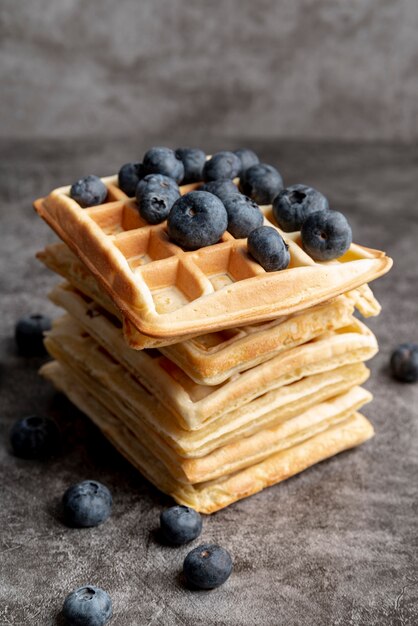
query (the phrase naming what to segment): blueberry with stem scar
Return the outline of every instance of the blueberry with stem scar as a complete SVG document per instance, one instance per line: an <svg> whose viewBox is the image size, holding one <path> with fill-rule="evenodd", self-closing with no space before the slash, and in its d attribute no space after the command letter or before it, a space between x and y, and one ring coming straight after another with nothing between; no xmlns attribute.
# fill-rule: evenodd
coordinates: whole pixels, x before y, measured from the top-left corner
<svg viewBox="0 0 418 626"><path fill-rule="evenodd" d="M219 198L210 193L202 191L193 191L184 195L174 203L167 220L167 228L170 238L177 244L186 249L192 250L211 245L217 243L227 228L228 220L226 209Z"/></svg>

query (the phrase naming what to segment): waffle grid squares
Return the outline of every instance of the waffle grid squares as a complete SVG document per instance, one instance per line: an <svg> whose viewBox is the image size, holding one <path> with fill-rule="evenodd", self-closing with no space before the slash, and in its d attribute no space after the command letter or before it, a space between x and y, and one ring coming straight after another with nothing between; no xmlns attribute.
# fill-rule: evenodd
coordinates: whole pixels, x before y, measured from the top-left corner
<svg viewBox="0 0 418 626"><path fill-rule="evenodd" d="M387 271L391 262L381 253L353 245L349 254L335 263L318 263L303 251L298 233L283 233L273 222L271 207L261 207L265 225L273 226L284 238L289 247L290 263L287 270L268 273L248 255L246 239L236 239L227 231L218 243L195 251L186 251L169 240L165 224L149 225L140 216L134 200L120 190L115 176L102 179L108 190L107 202L99 206L83 209L69 197L69 187L57 189L46 198L35 203L36 209L86 264L103 285L115 302L136 327L144 333L158 337L192 334L197 330L210 331L266 320L306 308L356 286ZM315 275L305 271L311 269L315 271L333 265L335 273L328 279L328 271ZM354 266L340 276L335 266L344 265L344 260ZM362 268L354 262L369 259L371 266ZM199 185L181 186L181 193L186 193ZM260 306L254 299L250 292L256 289L260 299ZM75 240L74 234L81 229L80 242ZM283 305L276 296L283 293ZM299 280L301 293L295 293Z"/></svg>

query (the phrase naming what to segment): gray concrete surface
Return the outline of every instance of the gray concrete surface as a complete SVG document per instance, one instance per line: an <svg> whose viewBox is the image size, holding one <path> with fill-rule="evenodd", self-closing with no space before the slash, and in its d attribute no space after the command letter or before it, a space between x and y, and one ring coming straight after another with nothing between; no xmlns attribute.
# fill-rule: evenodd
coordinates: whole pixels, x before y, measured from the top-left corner
<svg viewBox="0 0 418 626"><path fill-rule="evenodd" d="M391 274L375 283L375 292L384 307L382 315L368 322L377 335L382 350L371 362L372 376L367 385L376 399L364 409L376 428L376 437L365 445L323 463L290 480L205 519L202 539L218 542L230 550L236 567L227 585L213 592L191 592L183 587L179 574L188 546L175 549L159 545L154 533L161 509L169 502L124 461L77 410L36 375L40 360L17 357L12 337L15 320L22 314L37 311L59 314L46 300L47 289L57 280L34 260L34 252L54 237L32 211L31 200L60 184L69 182L82 173L109 174L138 150L134 142L0 142L5 158L0 165L1 240L0 417L0 626L50 626L63 624L59 612L66 594L79 584L94 583L106 589L113 598L115 626L153 625L302 626L412 626L418 623L417 505L418 448L418 385L403 385L390 379L386 368L391 348L403 340L418 340L417 326L418 260L418 220L416 215L418 148L382 145L315 143L253 143L263 159L280 167L287 183L309 182L328 194L332 205L347 213L357 242L386 250L396 260ZM59 457L44 463L19 460L9 453L7 433L14 420L33 411L54 416L65 433L65 448ZM107 484L114 494L114 514L102 527L86 530L68 529L61 521L59 503L66 486L84 478L96 478ZM224 147L214 141L207 149Z"/></svg>
<svg viewBox="0 0 418 626"><path fill-rule="evenodd" d="M173 128L181 128L192 143L199 129L204 136L227 136L370 139L409 139L418 137L418 37L418 3L414 0L291 0L227 0L223 2L192 2L185 0L119 0L33 0L26 2L3 0L0 4L0 80L2 92L2 114L0 137L41 137L126 136L140 138L161 133L163 138L171 137Z"/></svg>

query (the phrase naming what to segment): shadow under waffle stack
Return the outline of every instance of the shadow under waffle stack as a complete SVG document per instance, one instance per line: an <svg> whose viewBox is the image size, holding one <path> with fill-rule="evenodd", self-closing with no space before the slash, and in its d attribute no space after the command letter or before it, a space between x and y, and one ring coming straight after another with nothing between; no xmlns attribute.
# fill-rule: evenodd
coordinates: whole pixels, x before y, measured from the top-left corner
<svg viewBox="0 0 418 626"><path fill-rule="evenodd" d="M51 245L36 255L46 266L69 281L54 288L49 298L66 312L44 339L53 361L42 367L41 374L62 391L99 426L105 435L150 481L177 501L208 514L285 479L326 458L364 442L374 434L371 424L357 411L373 397L362 386L370 374L364 363L377 352L377 341L369 329L353 315L356 310L365 317L377 315L381 310L367 283L390 269L391 261L383 253L353 245L339 261L318 264L301 249L299 233L282 234L289 245L291 260L288 270L267 273L246 253L246 240L236 240L227 232L218 244L188 253L169 241L165 223L150 227L140 217L134 201L125 196L114 178L103 179L108 188L108 201L102 206L82 210L69 196L69 187L59 189L35 203L37 210L65 242ZM266 224L275 226L270 207L261 207Z"/></svg>

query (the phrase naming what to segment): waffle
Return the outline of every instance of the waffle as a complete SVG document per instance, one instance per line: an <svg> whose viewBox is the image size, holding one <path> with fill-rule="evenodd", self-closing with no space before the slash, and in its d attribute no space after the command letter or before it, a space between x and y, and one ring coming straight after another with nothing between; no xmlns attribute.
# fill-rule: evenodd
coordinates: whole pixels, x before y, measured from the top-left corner
<svg viewBox="0 0 418 626"><path fill-rule="evenodd" d="M187 430L195 430L224 414L233 411L268 392L290 384L305 377L371 358L377 351L377 343L373 334L358 320L352 317L350 325L336 331L325 333L308 343L286 351L268 361L235 376L221 385L210 387L197 384L176 365L156 350L132 351L124 343L121 331L105 315L84 316L83 327L113 358L133 375L135 380L147 388L171 411L179 426ZM75 322L67 317L55 323L55 334L73 341L79 331ZM91 337L85 336L85 342L93 341Z"/></svg>
<svg viewBox="0 0 418 626"><path fill-rule="evenodd" d="M195 382L202 385L219 385L234 375L270 359L284 351L305 343L325 332L346 326L351 323L354 306L353 300L344 296L339 296L331 301L288 317L250 327L220 331L168 346L159 348L161 352L180 367ZM108 317L105 310L89 298L73 289L69 284L55 286L49 295L53 303L63 308L72 316L95 333L95 323L89 321L100 316ZM120 326L114 316L111 320L115 326Z"/></svg>
<svg viewBox="0 0 418 626"><path fill-rule="evenodd" d="M43 374L51 380L55 386L65 393L76 406L90 417L119 451L149 480L162 491L172 496L178 503L190 506L203 513L212 513L232 503L292 476L317 463L342 451L360 444L373 436L373 428L366 418L357 413L302 442L270 456L266 459L247 468L216 480L190 485L182 483L174 478L167 470L165 465L140 441L128 427L121 423L105 405L97 400L75 380L70 370L56 362L52 362L43 367Z"/></svg>
<svg viewBox="0 0 418 626"><path fill-rule="evenodd" d="M339 261L323 263L316 262L302 250L299 233L282 234L289 246L291 262L288 269L278 272L267 272L246 253L246 239L236 240L226 231L219 243L196 251L188 252L169 241L165 223L152 226L141 220L134 200L127 197L118 187L116 176L103 179L108 189L108 201L100 206L83 209L69 196L69 186L53 190L46 198L35 201L35 209L86 265L122 312L142 333L157 337L167 337L200 334L272 319L311 307L375 279L390 269L392 261L382 253L353 244ZM262 207L266 224L275 227L270 207ZM183 193L189 191L191 186L181 188Z"/></svg>
<svg viewBox="0 0 418 626"><path fill-rule="evenodd" d="M240 429L234 433L234 439L228 443L224 443L205 455L190 458L180 455L175 445L161 437L156 426L150 422L146 409L151 410L157 399L153 396L144 402L138 403L136 391L127 381L115 379L115 383L108 385L104 381L113 380L114 370L111 363L96 358L94 353L86 353L82 345L80 353L73 357L65 346L53 344L49 340L48 345L57 360L71 371L75 380L99 401L104 403L133 433L139 440L161 460L176 480L188 483L206 482L234 472L254 464L279 451L306 439L345 419L367 402L372 399L371 394L360 387L354 387L344 393L317 404L302 413L284 420L280 411L271 412L269 424L259 426L255 432L245 433ZM78 349L77 344L71 346L73 355Z"/></svg>
<svg viewBox="0 0 418 626"><path fill-rule="evenodd" d="M169 337L162 339L156 339L137 330L127 318L122 315L88 269L71 251L64 243L58 243L47 246L44 250L37 253L37 257L50 269L67 279L76 289L90 298L111 314L117 317L122 321L125 340L134 349L161 347L174 344L171 350L165 352L170 359L180 364L189 363L189 375L201 384L218 384L210 382L215 371L224 376L223 371L226 363L231 363L232 356L230 348L233 343L234 331L227 332L223 335L219 333L211 333L211 338L201 334L201 339L191 343L186 337ZM368 285L363 285L358 288L344 294L344 297L349 298L363 317L377 316L380 312L381 308ZM248 344L254 341L258 325L240 327L239 333L235 336L238 344L242 345L244 351L248 351ZM226 337L226 341L222 341L222 336ZM278 323L285 318L278 318ZM241 349L237 354L243 354ZM210 341L210 348L206 347Z"/></svg>
<svg viewBox="0 0 418 626"><path fill-rule="evenodd" d="M206 456L218 448L235 443L260 431L297 416L312 407L331 398L345 393L354 386L362 384L370 374L364 364L358 363L304 378L297 382L268 393L236 410L228 413L194 431L188 431L181 428L172 412L160 402L158 398L141 385L117 362L71 319L62 318L48 335L45 341L46 347L51 355L74 372L81 384L107 406L112 407L115 414L125 416L128 422L142 424L142 431L160 447L162 441L180 457L191 459Z"/></svg>

